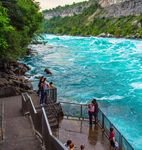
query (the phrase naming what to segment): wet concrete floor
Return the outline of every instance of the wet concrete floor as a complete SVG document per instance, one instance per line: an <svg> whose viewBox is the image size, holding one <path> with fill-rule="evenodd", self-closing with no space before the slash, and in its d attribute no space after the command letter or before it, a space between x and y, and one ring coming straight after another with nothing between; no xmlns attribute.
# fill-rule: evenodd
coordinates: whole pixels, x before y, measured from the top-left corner
<svg viewBox="0 0 142 150"><path fill-rule="evenodd" d="M57 139L58 137L60 141L64 143L69 139L75 144L76 149L79 149L80 145L84 144L83 145L85 146L85 150L110 150L110 146L109 141L103 133L101 129L98 125L95 125L89 126L88 121L84 121L74 120L63 119L60 123L60 128L55 131L54 129L54 135L56 135Z"/></svg>

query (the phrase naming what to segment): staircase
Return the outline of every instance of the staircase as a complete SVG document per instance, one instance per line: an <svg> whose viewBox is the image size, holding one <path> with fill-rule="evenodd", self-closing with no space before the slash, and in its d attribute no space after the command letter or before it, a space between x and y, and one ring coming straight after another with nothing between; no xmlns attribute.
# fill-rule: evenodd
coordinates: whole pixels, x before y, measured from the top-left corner
<svg viewBox="0 0 142 150"><path fill-rule="evenodd" d="M45 111L46 111L49 122L51 128L58 128L59 126L59 120L63 117L63 113L62 108L60 104L60 103L53 102L51 98L47 97L46 100L46 104Z"/></svg>

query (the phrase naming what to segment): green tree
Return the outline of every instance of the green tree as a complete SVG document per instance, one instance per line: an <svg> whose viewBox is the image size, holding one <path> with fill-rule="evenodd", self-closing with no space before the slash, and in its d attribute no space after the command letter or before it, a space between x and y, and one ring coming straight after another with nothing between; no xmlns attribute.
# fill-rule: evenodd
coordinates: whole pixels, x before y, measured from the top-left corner
<svg viewBox="0 0 142 150"><path fill-rule="evenodd" d="M35 33L39 28L42 21L42 15L39 11L39 7L37 2L36 4L33 0L12 0L14 1L8 0L1 0L0 7L1 5L1 7L0 11L1 15L0 17L7 20L4 25L6 29L4 31L2 28L1 31L1 40L4 40L5 42L5 48L2 48L0 58L16 59L20 57L25 54L27 49L26 48L32 39ZM8 28L10 30L6 30ZM1 22L1 18L0 20Z"/></svg>

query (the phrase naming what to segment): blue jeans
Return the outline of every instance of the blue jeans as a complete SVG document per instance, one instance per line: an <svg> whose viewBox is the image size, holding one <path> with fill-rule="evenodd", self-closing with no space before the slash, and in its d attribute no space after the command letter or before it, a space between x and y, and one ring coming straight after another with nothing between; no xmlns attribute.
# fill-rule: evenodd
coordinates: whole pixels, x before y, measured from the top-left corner
<svg viewBox="0 0 142 150"><path fill-rule="evenodd" d="M44 90L41 90L40 93L41 95L40 100L40 104L46 103L45 102L45 94Z"/></svg>

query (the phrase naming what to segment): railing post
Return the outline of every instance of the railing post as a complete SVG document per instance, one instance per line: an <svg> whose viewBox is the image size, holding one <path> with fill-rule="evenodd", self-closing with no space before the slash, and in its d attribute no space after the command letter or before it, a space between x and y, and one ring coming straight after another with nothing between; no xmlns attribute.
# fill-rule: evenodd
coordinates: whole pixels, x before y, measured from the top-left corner
<svg viewBox="0 0 142 150"><path fill-rule="evenodd" d="M102 129L104 129L104 115L101 111L102 115Z"/></svg>
<svg viewBox="0 0 142 150"><path fill-rule="evenodd" d="M80 111L80 118L82 118L82 106L81 104Z"/></svg>
<svg viewBox="0 0 142 150"><path fill-rule="evenodd" d="M119 132L119 149L122 150L123 149L122 144L122 136Z"/></svg>
<svg viewBox="0 0 142 150"><path fill-rule="evenodd" d="M57 101L57 88L55 88L54 91L54 99L56 103Z"/></svg>

